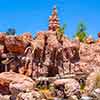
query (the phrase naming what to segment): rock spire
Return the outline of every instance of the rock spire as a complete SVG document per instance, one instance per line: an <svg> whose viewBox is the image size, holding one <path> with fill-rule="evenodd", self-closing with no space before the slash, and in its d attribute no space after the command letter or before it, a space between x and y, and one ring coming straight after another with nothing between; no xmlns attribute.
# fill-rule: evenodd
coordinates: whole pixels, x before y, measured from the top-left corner
<svg viewBox="0 0 100 100"><path fill-rule="evenodd" d="M49 25L48 30L54 31L58 30L56 29L60 27L58 16L57 13L57 9L55 5L52 12L52 14L49 18Z"/></svg>

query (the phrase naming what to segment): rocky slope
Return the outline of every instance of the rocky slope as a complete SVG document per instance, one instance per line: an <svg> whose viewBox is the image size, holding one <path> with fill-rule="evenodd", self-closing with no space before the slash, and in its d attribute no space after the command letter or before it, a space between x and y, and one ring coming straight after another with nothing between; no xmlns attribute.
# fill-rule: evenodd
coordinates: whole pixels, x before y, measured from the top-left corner
<svg viewBox="0 0 100 100"><path fill-rule="evenodd" d="M6 33L0 33L0 93L3 94L9 94L15 96L15 94L18 94L17 98L19 98L16 100L21 100L25 97L26 98L31 98L28 100L36 100L32 97L38 98L38 94L40 99L40 100L43 100L40 98L44 98L44 96L41 97L41 95L38 90L38 93L33 86L37 84L36 78L37 79L40 77L53 77L53 78L58 76L60 78L64 77L63 78L67 75L72 74L77 76L78 75L79 75L81 79L81 74L87 75L97 70L100 72L100 38L95 42L90 38L87 39L85 43L81 43L78 39L73 40L67 39L69 38L65 36L57 33L57 28L59 28L59 20L58 20L56 8L54 8L52 15L49 20L49 26L47 31L42 31L35 34L37 35L33 38L31 34L26 32L19 36L13 35L6 35ZM75 79L61 79L53 80L55 81L50 83L54 83L57 82L57 84L62 83L61 86L60 91L58 91L59 86L57 85L58 88L56 90L56 95L63 94L60 96L62 97L70 95L75 95L79 94L80 90L79 82L75 80L76 79L74 76ZM0 98L3 98L1 94ZM34 80L36 81L34 83L33 79ZM46 95L45 98L48 97ZM66 87L65 84L65 82L66 83ZM71 84L69 83L72 82ZM66 90L65 87L67 88ZM26 91L28 90L29 92ZM44 94L47 95L46 93Z"/></svg>
<svg viewBox="0 0 100 100"><path fill-rule="evenodd" d="M1 72L6 71L12 71L21 73L32 77L32 78L42 76L56 76L56 74L76 73L79 72L89 73L95 70L100 68L100 45L97 43L90 44L82 43L81 43L77 40L69 40L66 36L62 37L62 43L58 41L56 36L56 32L48 31L44 32L38 32L34 40L31 35L29 33L25 33L20 36L8 36L3 33L0 34L1 39L0 40L1 45L0 46L0 52ZM4 38L4 39L2 38L3 36Z"/></svg>

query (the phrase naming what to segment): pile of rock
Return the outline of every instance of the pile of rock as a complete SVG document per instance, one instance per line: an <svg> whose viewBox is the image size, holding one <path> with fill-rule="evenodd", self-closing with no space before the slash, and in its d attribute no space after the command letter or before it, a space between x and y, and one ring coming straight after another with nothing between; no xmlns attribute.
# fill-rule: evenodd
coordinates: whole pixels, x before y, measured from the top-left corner
<svg viewBox="0 0 100 100"><path fill-rule="evenodd" d="M0 95L1 93L0 98L0 100L20 100L24 99L33 100L37 98L39 100L43 100L40 98L43 98L41 94L37 91L35 90L36 86L36 82L34 81L30 78L24 75L19 74L12 72L3 72L5 73L1 73L0 76Z"/></svg>

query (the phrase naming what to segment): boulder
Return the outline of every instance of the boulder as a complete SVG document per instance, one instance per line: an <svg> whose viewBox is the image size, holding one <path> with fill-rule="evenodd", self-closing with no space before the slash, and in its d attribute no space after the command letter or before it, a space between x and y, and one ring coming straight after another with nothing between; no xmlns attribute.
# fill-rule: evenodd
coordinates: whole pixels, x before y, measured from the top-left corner
<svg viewBox="0 0 100 100"><path fill-rule="evenodd" d="M7 51L14 53L21 54L23 54L26 47L27 47L27 43L21 40L20 39L17 35L17 37L15 36L7 36L5 40L5 45L7 49Z"/></svg>
<svg viewBox="0 0 100 100"><path fill-rule="evenodd" d="M54 83L56 86L60 86L63 85L64 87L64 92L67 97L70 96L77 94L76 95L80 92L80 86L78 82L74 79L58 79L54 81Z"/></svg>
<svg viewBox="0 0 100 100"><path fill-rule="evenodd" d="M68 100L78 100L77 96L75 95L73 95L69 97Z"/></svg>
<svg viewBox="0 0 100 100"><path fill-rule="evenodd" d="M92 94L94 96L97 98L98 98L98 100L100 99L100 88L98 88L94 90Z"/></svg>
<svg viewBox="0 0 100 100"><path fill-rule="evenodd" d="M81 100L95 100L91 97L87 96L83 96L82 95Z"/></svg>
<svg viewBox="0 0 100 100"><path fill-rule="evenodd" d="M98 69L98 70L93 72L90 74L89 75L87 78L86 83L84 94L88 95L92 95L91 94L93 91L96 92L95 89L100 88L100 69Z"/></svg>
<svg viewBox="0 0 100 100"><path fill-rule="evenodd" d="M0 94L0 100L12 100L12 99L10 99L11 95L2 95ZM13 100L15 100L13 99Z"/></svg>
<svg viewBox="0 0 100 100"><path fill-rule="evenodd" d="M41 93L40 95L40 93L36 91L31 91L33 92L23 93L19 93L17 97L17 100L46 100L44 99L43 98Z"/></svg>
<svg viewBox="0 0 100 100"><path fill-rule="evenodd" d="M14 95L18 94L19 92L23 92L30 91L35 87L36 83L30 78L24 75L12 72L4 72L0 74L0 92L3 94L7 94L12 93Z"/></svg>

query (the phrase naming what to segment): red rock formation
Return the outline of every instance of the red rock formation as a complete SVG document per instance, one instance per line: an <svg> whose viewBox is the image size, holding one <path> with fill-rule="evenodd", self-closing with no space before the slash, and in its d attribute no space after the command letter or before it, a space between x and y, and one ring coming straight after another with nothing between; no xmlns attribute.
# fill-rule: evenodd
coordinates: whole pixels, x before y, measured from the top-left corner
<svg viewBox="0 0 100 100"><path fill-rule="evenodd" d="M6 35L5 33L0 32L0 43L3 43L5 41Z"/></svg>
<svg viewBox="0 0 100 100"><path fill-rule="evenodd" d="M17 92L24 92L28 90L32 90L33 88L33 86L34 88L36 84L35 83L32 79L26 76L12 72L3 72L5 73L1 73L0 76L0 93L5 94L9 94L10 92L15 95Z"/></svg>
<svg viewBox="0 0 100 100"><path fill-rule="evenodd" d="M10 60L13 59L13 62L7 63L11 71L16 71L17 68L17 73L19 70L19 72L28 76L32 76L33 78L39 76L56 76L56 74L58 74L63 73L61 74L72 72L70 73L84 72L88 73L95 70L95 68L99 67L100 63L100 58L99 56L100 48L98 43L89 44L83 43L81 43L77 40L73 41L64 36L63 36L61 40L63 42L58 41L56 34L56 29L60 27L59 24L56 7L54 7L52 14L49 21L49 27L48 31L40 32L37 33L35 38L33 39L31 34L29 33L25 33L19 36L13 36L9 35L9 36L2 33L0 33L0 45L2 45L0 51L0 57L2 57L6 58ZM90 39L88 39L88 43L92 43L93 41ZM17 61L13 56L15 56L19 59ZM6 47L7 51L6 49L7 52L4 51ZM10 57L6 56L9 55L10 55ZM1 61L2 63L2 58ZM19 64L18 66L16 65Z"/></svg>
<svg viewBox="0 0 100 100"><path fill-rule="evenodd" d="M68 79L58 79L54 81L54 84L57 85L55 86L59 88L57 89L61 91L61 89L59 89L61 85L62 86L64 87L64 94L67 96L65 97L69 96L79 93L80 89L80 86L78 82L74 79L70 79L72 78Z"/></svg>
<svg viewBox="0 0 100 100"><path fill-rule="evenodd" d="M48 30L54 31L58 30L56 29L60 27L59 23L59 19L58 19L56 6L55 6L52 13L52 16L49 17L49 26Z"/></svg>
<svg viewBox="0 0 100 100"><path fill-rule="evenodd" d="M4 42L5 42L5 45L7 49L7 51L14 53L17 53L22 54L24 51L27 45L26 43L21 40L17 39L19 38L15 36L6 36L6 38Z"/></svg>
<svg viewBox="0 0 100 100"><path fill-rule="evenodd" d="M25 42L29 42L33 40L32 35L31 33L27 32L25 34L24 32L21 36L21 40L23 40Z"/></svg>

